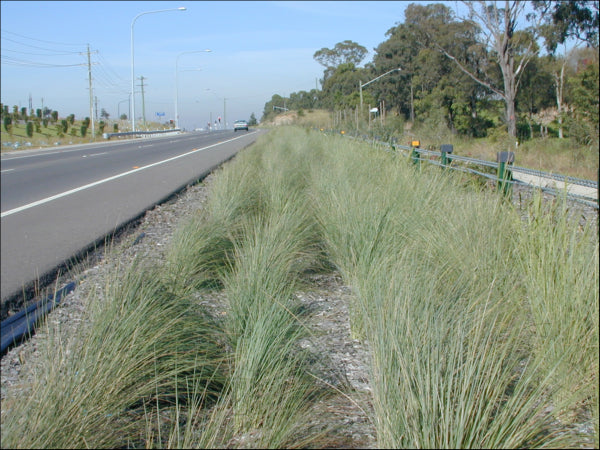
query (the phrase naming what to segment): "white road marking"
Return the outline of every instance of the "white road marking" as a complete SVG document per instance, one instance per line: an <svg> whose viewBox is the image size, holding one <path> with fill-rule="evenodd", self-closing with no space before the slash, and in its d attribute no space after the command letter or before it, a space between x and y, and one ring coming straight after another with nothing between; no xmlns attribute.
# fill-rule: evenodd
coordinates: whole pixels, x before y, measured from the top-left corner
<svg viewBox="0 0 600 450"><path fill-rule="evenodd" d="M246 135L234 138L198 149L194 149L189 152L161 161L119 174L67 191L9 210L0 214L0 218L2 218L49 202L93 187L146 169L160 165L192 154L201 151L243 138Z"/></svg>
<svg viewBox="0 0 600 450"><path fill-rule="evenodd" d="M16 170L14 169L7 169L5 170L1 170L0 173L4 173Z"/></svg>

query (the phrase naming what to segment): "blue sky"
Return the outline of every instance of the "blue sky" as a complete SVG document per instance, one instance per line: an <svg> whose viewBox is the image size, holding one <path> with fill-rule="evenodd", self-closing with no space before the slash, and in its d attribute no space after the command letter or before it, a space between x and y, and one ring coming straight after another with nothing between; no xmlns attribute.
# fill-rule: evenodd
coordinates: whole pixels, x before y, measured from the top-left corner
<svg viewBox="0 0 600 450"><path fill-rule="evenodd" d="M185 7L187 11L173 11L145 14L135 19L134 32L135 78L144 77L145 120L170 119L175 117L175 98L177 90L180 125L188 129L205 126L212 116L213 121L224 112L229 123L237 119L248 119L252 113L260 120L266 102L275 94L287 96L291 93L315 88L325 69L313 59L313 54L322 47L333 48L337 42L352 40L370 50L364 64L372 59L374 48L386 39L385 32L404 19L403 11L410 2L398 1L164 1L1 1L1 102L10 106L28 107L30 94L34 110L44 105L58 111L62 117L72 113L79 119L89 115L87 45L91 50L93 92L99 111L103 108L115 119L119 113L128 113L128 94L131 90L131 23L137 15L144 12ZM142 95L136 93L136 116L142 116ZM211 49L210 53L185 53ZM446 4L455 10L455 1ZM141 89L137 79L136 92Z"/></svg>

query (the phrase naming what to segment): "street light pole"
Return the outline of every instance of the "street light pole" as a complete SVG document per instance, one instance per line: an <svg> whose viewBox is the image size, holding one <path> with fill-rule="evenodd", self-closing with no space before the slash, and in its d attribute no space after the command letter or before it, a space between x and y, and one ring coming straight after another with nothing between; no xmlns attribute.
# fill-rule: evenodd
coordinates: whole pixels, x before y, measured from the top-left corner
<svg viewBox="0 0 600 450"><path fill-rule="evenodd" d="M131 93L132 97L131 108L131 113L132 131L135 132L135 91L134 58L134 25L136 20L141 16L147 14L157 13L171 11L184 11L187 9L184 7L178 7L180 8L175 8L159 10L143 12L134 17L131 24Z"/></svg>
<svg viewBox="0 0 600 450"><path fill-rule="evenodd" d="M179 124L178 103L178 63L179 57L185 54L196 53L207 52L211 52L210 48L205 50L191 51L183 52L177 55L176 59L175 76L175 128L179 128Z"/></svg>
<svg viewBox="0 0 600 450"><path fill-rule="evenodd" d="M360 103L361 115L362 113L363 107L363 103L362 88L383 77L384 76L396 71L400 71L403 70L399 67L391 70L383 74L364 84L359 80L360 98Z"/></svg>
<svg viewBox="0 0 600 450"><path fill-rule="evenodd" d="M223 98L223 129L225 129L227 128L226 111L226 102L227 98ZM210 91L215 97L219 99L221 98L215 91L210 88L206 88L205 91Z"/></svg>
<svg viewBox="0 0 600 450"><path fill-rule="evenodd" d="M362 82L363 81L359 80L360 98L360 111L362 115L363 107L363 103L362 86Z"/></svg>
<svg viewBox="0 0 600 450"><path fill-rule="evenodd" d="M124 102L130 102L130 95L129 93L129 98L127 99L122 100L118 102L118 118L120 121L121 116L120 111L120 104ZM130 105L128 108L129 108L128 110L130 109Z"/></svg>

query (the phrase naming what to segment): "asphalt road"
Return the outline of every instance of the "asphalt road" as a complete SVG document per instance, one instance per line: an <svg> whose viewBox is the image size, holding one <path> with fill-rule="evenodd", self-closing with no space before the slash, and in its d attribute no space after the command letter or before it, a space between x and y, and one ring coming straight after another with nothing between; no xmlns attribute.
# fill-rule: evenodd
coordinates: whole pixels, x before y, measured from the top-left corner
<svg viewBox="0 0 600 450"><path fill-rule="evenodd" d="M44 285L55 274L56 268L62 266L82 251L98 242L183 187L195 181L253 142L261 132L251 130L247 132L186 133L181 135L36 150L32 150L3 154L1 161L1 293L2 303L32 288L38 279Z"/></svg>

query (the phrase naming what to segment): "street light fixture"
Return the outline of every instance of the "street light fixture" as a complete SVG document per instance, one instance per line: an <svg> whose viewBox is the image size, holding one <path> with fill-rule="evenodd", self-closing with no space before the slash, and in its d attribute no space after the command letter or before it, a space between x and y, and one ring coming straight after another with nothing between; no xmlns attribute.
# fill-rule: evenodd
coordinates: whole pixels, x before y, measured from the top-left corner
<svg viewBox="0 0 600 450"><path fill-rule="evenodd" d="M184 7L177 7L179 8L174 8L159 10L143 12L134 17L131 24L131 93L132 97L131 108L131 113L132 131L135 132L135 97L134 93L135 91L134 60L134 25L136 20L142 15L156 13L172 11L184 11L187 9Z"/></svg>
<svg viewBox="0 0 600 450"><path fill-rule="evenodd" d="M189 51L183 52L177 55L176 59L175 78L175 128L179 128L179 124L178 103L178 65L179 57L185 54L207 52L211 52L210 48L205 50Z"/></svg>
<svg viewBox="0 0 600 450"><path fill-rule="evenodd" d="M403 70L399 67L391 70L383 74L364 84L359 80L360 96L360 103L361 115L362 113L363 107L363 103L362 88L375 81L383 77L384 76L396 71L400 71Z"/></svg>

